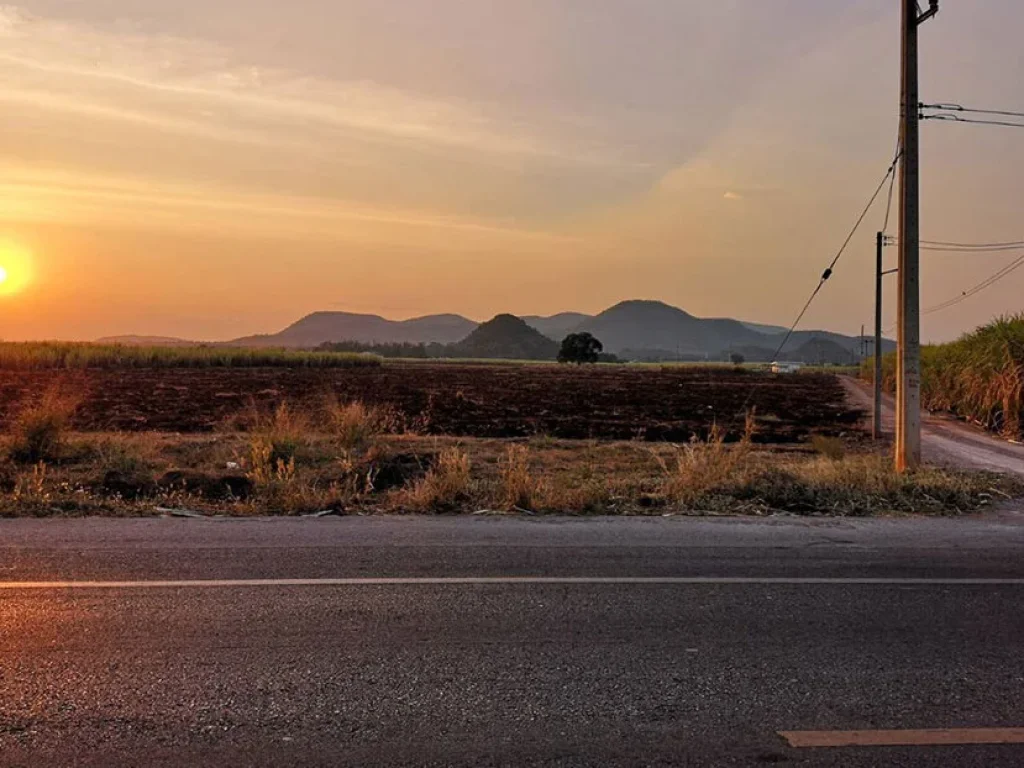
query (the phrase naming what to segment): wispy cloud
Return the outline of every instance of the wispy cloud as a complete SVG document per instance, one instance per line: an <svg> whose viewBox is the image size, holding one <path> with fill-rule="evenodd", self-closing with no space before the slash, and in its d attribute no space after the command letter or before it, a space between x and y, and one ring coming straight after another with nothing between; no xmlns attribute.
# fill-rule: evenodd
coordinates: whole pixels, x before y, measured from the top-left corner
<svg viewBox="0 0 1024 768"><path fill-rule="evenodd" d="M133 228L162 228L172 224L177 228L213 227L266 236L269 232L287 236L295 232L342 241L409 244L423 242L427 232L446 237L448 246L454 249L483 238L495 243L530 244L566 244L580 241L570 235L520 227L509 222L440 215L426 211L371 206L311 196L261 194L217 186L178 185L8 166L2 169L3 181L0 185L0 220L119 224L130 222Z"/></svg>
<svg viewBox="0 0 1024 768"><path fill-rule="evenodd" d="M230 52L205 42L98 28L37 17L13 6L0 7L3 75L0 81L0 100L34 103L45 108L118 119L159 129L251 141L280 141L287 129L302 136L328 130L334 142L345 138L448 148L477 153L545 159L565 163L616 163L615 158L596 147L567 144L545 134L543 127L472 103L432 99L365 81L331 81L271 67L232 65Z"/></svg>

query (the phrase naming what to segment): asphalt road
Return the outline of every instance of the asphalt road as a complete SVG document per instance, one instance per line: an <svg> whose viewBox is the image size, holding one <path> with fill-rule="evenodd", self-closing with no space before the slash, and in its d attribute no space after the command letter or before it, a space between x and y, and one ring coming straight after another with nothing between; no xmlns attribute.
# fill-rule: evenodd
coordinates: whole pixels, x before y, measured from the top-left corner
<svg viewBox="0 0 1024 768"><path fill-rule="evenodd" d="M640 519L626 520L421 519L0 521L0 765L440 765L593 765L1015 766L1024 764L1024 745L792 748L778 732L862 730L873 740L881 731L931 729L1004 729L1024 727L1024 514L1010 512L986 519L841 521ZM1020 741L1020 732L1000 730L995 737Z"/></svg>

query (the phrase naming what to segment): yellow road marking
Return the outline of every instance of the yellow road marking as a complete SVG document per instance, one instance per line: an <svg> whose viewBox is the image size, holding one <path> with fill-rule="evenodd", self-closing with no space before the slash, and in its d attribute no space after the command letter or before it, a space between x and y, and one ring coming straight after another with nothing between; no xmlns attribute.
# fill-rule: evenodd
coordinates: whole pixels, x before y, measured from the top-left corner
<svg viewBox="0 0 1024 768"><path fill-rule="evenodd" d="M874 747L881 746L932 746L1024 744L1024 728L968 728L960 729L878 730L826 731L785 731L779 733L792 748Z"/></svg>

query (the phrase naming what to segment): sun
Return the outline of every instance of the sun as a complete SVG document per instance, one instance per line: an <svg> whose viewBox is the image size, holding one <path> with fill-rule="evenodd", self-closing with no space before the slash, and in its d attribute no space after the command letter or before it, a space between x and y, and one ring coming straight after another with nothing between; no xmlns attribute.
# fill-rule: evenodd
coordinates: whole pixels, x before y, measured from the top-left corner
<svg viewBox="0 0 1024 768"><path fill-rule="evenodd" d="M0 240L0 297L9 296L20 293L32 282L33 274L33 259L30 250L17 242Z"/></svg>

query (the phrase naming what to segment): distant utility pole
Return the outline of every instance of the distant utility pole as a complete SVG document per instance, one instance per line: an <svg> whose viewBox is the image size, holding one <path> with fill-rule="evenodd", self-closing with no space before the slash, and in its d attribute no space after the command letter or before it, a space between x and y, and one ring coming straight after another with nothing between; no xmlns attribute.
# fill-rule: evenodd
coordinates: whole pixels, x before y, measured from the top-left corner
<svg viewBox="0 0 1024 768"><path fill-rule="evenodd" d="M902 149L900 183L899 258L896 444L896 471L905 472L919 468L921 461L920 370L920 241L919 203L920 191L919 156L919 120L918 27L938 12L939 0L930 0L929 9L922 13L917 0L902 0L902 56L900 145Z"/></svg>

